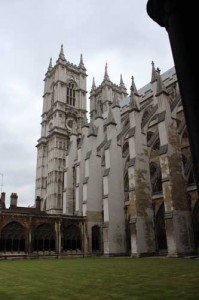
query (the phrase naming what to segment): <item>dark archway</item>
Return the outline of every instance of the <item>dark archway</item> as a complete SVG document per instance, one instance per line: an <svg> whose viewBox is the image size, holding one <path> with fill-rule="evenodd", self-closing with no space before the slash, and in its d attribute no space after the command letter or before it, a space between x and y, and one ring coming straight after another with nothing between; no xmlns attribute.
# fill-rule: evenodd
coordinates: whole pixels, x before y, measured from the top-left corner
<svg viewBox="0 0 199 300"><path fill-rule="evenodd" d="M62 233L62 249L65 251L77 250L75 251L81 250L82 246L81 245L81 232L79 228L77 226L73 225L69 225L69 226L63 228Z"/></svg>
<svg viewBox="0 0 199 300"><path fill-rule="evenodd" d="M92 252L99 252L101 249L100 244L101 246L101 240L100 227L97 225L96 225L92 227Z"/></svg>
<svg viewBox="0 0 199 300"><path fill-rule="evenodd" d="M55 251L55 233L52 225L48 224L44 224L40 225L33 231L32 236L32 241L33 251Z"/></svg>
<svg viewBox="0 0 199 300"><path fill-rule="evenodd" d="M194 207L192 214L193 229L194 233L195 245L196 249L199 249L199 201L197 201Z"/></svg>
<svg viewBox="0 0 199 300"><path fill-rule="evenodd" d="M163 251L167 251L167 244L166 235L165 224L164 215L165 211L164 207L164 203L162 203L156 214L155 219L155 225L156 241L157 251L159 252Z"/></svg>
<svg viewBox="0 0 199 300"><path fill-rule="evenodd" d="M25 232L23 227L20 223L16 222L12 222L8 224L2 229L2 230L0 234L0 251L7 252L18 252L18 253L26 251L25 250Z"/></svg>

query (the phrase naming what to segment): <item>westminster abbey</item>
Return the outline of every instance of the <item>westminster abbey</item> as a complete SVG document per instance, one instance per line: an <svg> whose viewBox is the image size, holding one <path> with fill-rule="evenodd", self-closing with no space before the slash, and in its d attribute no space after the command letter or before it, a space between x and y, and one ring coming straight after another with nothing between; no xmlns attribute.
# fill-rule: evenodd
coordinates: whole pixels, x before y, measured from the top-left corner
<svg viewBox="0 0 199 300"><path fill-rule="evenodd" d="M99 255L113 256L126 255L136 257L158 255L177 257L196 253L199 248L199 201L194 176L188 134L176 74L174 67L162 74L153 62L148 84L138 90L133 75L129 96L121 75L119 84L113 83L109 77L106 64L102 83L97 87L94 78L90 94L90 121L87 120L87 72L81 55L79 65L72 64L65 57L62 45L57 62L52 66L52 59L45 75L41 129L41 135L37 143L36 194L34 208L18 207L17 203L18 195L13 192L10 197L10 208L5 207L5 193L1 193L0 206L0 258L53 256L57 257Z"/></svg>

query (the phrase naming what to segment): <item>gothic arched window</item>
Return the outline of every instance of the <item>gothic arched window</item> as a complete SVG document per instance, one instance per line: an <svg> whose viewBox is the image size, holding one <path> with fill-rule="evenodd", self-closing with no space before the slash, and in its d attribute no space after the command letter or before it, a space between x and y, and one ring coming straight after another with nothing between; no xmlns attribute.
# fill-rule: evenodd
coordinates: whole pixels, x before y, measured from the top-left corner
<svg viewBox="0 0 199 300"><path fill-rule="evenodd" d="M66 96L66 100L67 104L74 106L75 106L75 87L73 83L71 82L69 82L67 87Z"/></svg>

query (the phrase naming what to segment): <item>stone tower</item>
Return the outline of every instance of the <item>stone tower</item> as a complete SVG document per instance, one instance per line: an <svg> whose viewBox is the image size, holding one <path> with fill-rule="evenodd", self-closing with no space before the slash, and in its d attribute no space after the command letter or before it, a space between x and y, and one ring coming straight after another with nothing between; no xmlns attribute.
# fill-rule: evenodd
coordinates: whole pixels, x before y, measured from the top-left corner
<svg viewBox="0 0 199 300"><path fill-rule="evenodd" d="M69 137L72 131L72 128L76 130L77 134L77 140L78 142L78 137L81 133L81 128L82 120L85 119L86 111L86 69L84 65L82 55L80 57L80 61L78 66L67 61L65 57L62 44L58 59L53 67L52 63L52 59L50 59L50 63L44 79L44 84L43 107L41 127L41 136L38 141L37 148L38 149L37 156L36 185L36 198L38 195L41 199L41 209L51 213L57 214L62 213L63 207L63 180L65 164L65 157L69 142Z"/></svg>

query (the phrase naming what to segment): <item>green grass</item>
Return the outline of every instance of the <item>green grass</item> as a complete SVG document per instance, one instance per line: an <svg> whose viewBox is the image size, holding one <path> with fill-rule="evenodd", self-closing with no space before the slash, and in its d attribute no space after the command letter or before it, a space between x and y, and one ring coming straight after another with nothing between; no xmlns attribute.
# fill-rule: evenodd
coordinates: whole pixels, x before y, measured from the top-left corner
<svg viewBox="0 0 199 300"><path fill-rule="evenodd" d="M12 299L21 300L27 299L46 300L72 299L84 300L89 299L93 300L112 299L145 299L149 300L178 299L199 299L199 260L191 259L141 258L143 259L121 258L75 258L77 259L25 260L0 261L0 300L8 300Z"/></svg>

